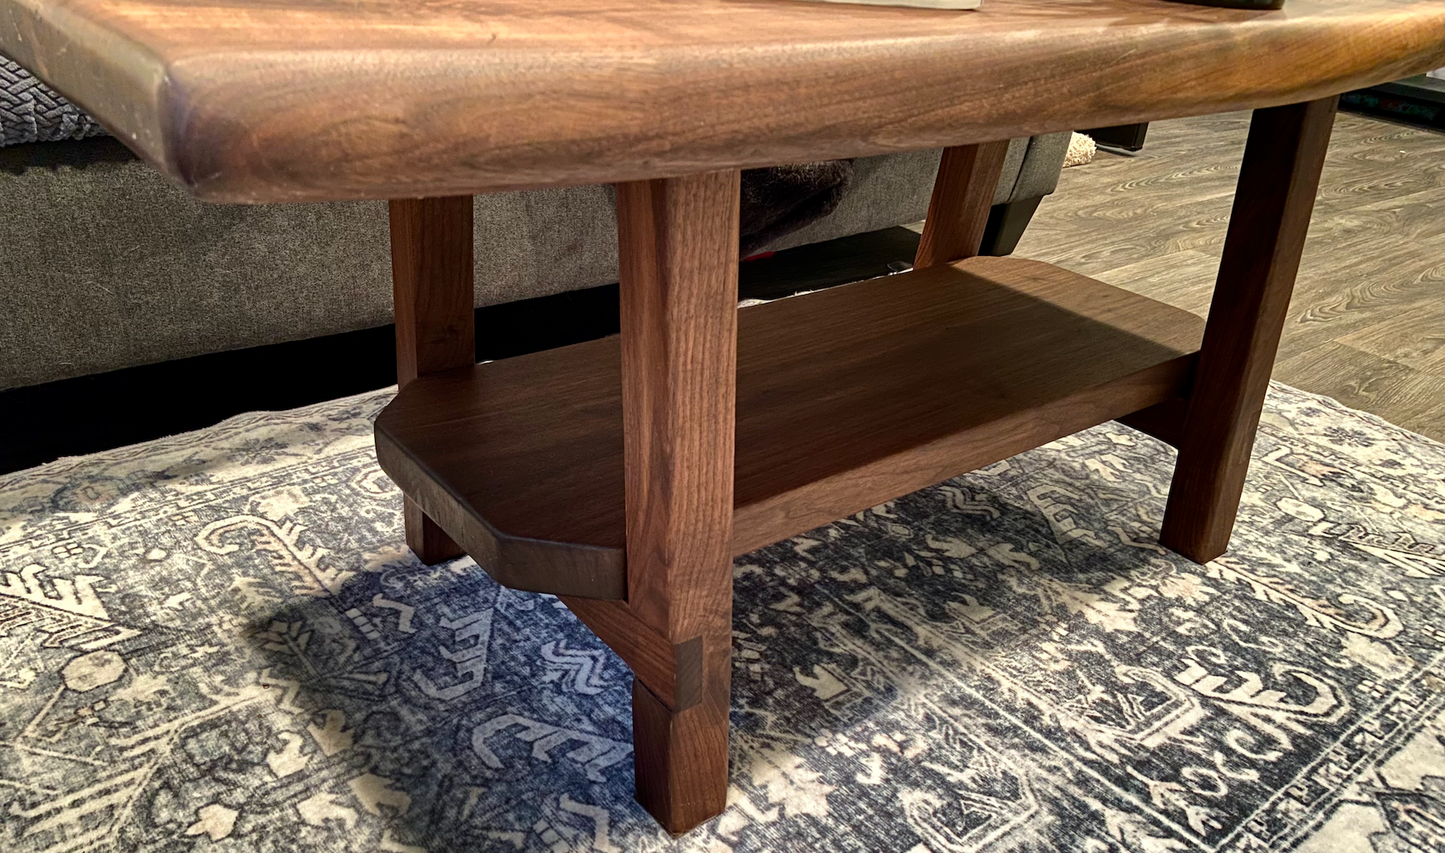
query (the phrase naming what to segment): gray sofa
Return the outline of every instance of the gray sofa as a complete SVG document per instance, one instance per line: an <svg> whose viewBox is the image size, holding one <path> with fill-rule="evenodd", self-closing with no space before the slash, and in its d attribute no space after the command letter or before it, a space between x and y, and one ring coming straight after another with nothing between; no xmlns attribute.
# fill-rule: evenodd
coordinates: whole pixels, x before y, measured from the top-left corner
<svg viewBox="0 0 1445 853"><path fill-rule="evenodd" d="M392 320L385 203L244 206L200 204L142 163L72 106L9 62L0 69L0 122L5 123L0 168L0 390L167 360L385 325ZM606 284L616 280L615 221L611 187L583 187L476 197L476 305L481 306ZM940 152L927 151L855 160L852 181L832 213L772 242L767 249L781 249L918 221L925 213ZM1067 145L1068 133L1013 141L994 203L1030 205L1054 189Z"/></svg>

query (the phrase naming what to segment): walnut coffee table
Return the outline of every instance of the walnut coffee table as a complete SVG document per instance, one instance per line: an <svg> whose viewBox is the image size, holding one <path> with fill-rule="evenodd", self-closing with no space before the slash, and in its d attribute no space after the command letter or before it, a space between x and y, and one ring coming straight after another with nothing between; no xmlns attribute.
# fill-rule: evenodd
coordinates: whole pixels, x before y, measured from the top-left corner
<svg viewBox="0 0 1445 853"><path fill-rule="evenodd" d="M756 0L0 0L0 47L97 117L134 150L203 199L235 203L390 198L400 386L375 428L380 462L406 493L407 541L427 562L467 552L502 585L556 594L632 667L637 797L668 830L681 833L723 809L727 791L732 557L1116 417L1180 448L1160 541L1190 559L1208 561L1226 548L1340 93L1445 65L1445 6L1437 0L1289 0L1283 12L1232 11L1157 0L986 0L981 12L961 12ZM1113 125L1244 108L1255 111L1209 321L1040 262L975 256L1008 138L1074 128ZM737 311L739 168L946 146L914 272ZM621 283L621 336L487 364L473 364L472 193L596 182L616 183Z"/></svg>

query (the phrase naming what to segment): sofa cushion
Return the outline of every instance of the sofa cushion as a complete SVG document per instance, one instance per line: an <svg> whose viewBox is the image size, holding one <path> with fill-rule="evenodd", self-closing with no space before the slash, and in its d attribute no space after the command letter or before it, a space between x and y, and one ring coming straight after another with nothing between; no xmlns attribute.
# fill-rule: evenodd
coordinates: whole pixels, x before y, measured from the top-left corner
<svg viewBox="0 0 1445 853"><path fill-rule="evenodd" d="M70 139L80 139L105 133L104 129L93 119L52 89L44 84L7 56L0 54L0 146Z"/></svg>

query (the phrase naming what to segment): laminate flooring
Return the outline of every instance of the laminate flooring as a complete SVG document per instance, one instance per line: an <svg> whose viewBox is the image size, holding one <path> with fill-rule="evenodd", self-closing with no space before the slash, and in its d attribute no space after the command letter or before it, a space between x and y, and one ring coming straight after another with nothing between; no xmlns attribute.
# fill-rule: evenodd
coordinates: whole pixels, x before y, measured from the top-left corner
<svg viewBox="0 0 1445 853"><path fill-rule="evenodd" d="M1445 134L1341 113L1335 127L1274 375L1282 382L1332 398L1438 440L1445 440ZM1206 316L1249 122L1248 112L1152 123L1143 150L1131 156L1101 150L1092 163L1063 170L1057 191L1045 199L1014 254L1044 260Z"/></svg>

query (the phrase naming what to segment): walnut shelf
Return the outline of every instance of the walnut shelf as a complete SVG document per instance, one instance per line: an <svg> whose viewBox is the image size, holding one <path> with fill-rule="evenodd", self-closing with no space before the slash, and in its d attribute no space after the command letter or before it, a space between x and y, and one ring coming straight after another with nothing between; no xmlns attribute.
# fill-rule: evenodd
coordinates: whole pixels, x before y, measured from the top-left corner
<svg viewBox="0 0 1445 853"><path fill-rule="evenodd" d="M1204 321L1186 312L1043 263L1010 258L973 258L956 264L871 280L744 309L739 314L734 553L747 552L1111 419L1188 394ZM615 337L417 378L382 412L375 427L380 464L408 495L499 582L520 589L599 599L625 599L622 423L619 339Z"/></svg>

